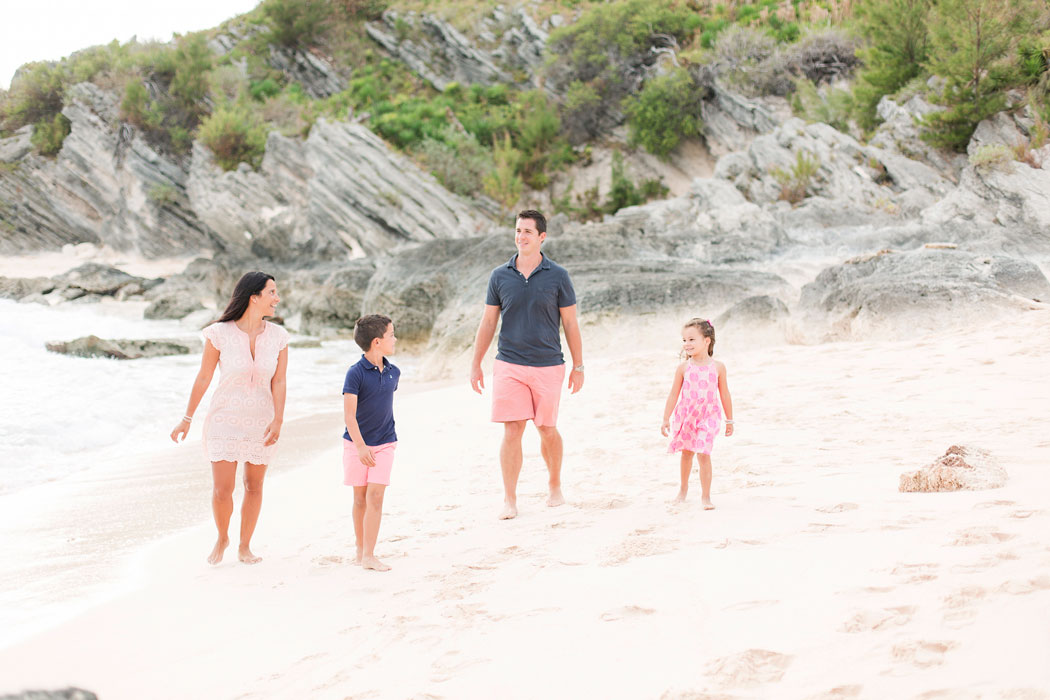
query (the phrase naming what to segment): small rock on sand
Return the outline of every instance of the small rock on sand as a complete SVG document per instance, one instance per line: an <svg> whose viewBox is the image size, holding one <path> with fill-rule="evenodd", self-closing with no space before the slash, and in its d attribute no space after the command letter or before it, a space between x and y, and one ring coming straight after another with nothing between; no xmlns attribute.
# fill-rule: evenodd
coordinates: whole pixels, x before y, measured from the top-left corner
<svg viewBox="0 0 1050 700"><path fill-rule="evenodd" d="M966 445L951 445L945 454L917 471L905 473L900 476L899 492L928 492L966 490L980 490L1002 487L1008 478L1006 472L989 452L980 448Z"/></svg>

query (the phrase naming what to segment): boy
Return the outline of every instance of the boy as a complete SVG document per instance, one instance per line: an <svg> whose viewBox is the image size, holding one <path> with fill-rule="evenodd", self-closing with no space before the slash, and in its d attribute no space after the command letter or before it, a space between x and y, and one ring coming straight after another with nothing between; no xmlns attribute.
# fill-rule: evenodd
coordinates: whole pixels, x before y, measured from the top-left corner
<svg viewBox="0 0 1050 700"><path fill-rule="evenodd" d="M356 562L366 569L388 571L390 567L376 558L374 553L382 512L384 492L389 483L397 439L392 411L393 392L397 389L400 371L385 358L394 353L396 340L391 319L380 315L369 315L361 318L355 323L354 340L365 351L360 360L349 368L343 386L345 431L344 436L344 484L354 486L353 520L356 540Z"/></svg>

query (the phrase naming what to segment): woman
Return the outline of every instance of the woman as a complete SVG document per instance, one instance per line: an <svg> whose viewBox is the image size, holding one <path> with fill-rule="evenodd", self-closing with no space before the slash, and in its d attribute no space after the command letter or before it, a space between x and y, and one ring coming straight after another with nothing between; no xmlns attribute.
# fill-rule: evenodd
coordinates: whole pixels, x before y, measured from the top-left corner
<svg viewBox="0 0 1050 700"><path fill-rule="evenodd" d="M204 329L205 343L201 366L193 387L185 416L171 433L172 440L186 439L196 407L210 385L216 365L221 368L220 383L211 401L203 429L203 444L212 468L214 486L212 500L213 513L218 532L217 541L207 561L212 564L219 564L229 543L228 528L233 510L233 499L237 462L244 461L244 496L241 513L239 560L252 565L262 560L250 551L250 542L261 509L262 489L266 468L275 453L282 426L285 401L288 333L282 327L266 321L264 317L273 316L279 300L273 276L262 272L248 272L238 281L228 305L218 321Z"/></svg>

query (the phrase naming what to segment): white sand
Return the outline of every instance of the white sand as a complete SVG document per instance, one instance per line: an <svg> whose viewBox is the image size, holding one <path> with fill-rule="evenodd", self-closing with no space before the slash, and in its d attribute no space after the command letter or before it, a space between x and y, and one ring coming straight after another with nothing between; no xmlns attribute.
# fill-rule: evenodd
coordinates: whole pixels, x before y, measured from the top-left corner
<svg viewBox="0 0 1050 700"><path fill-rule="evenodd" d="M76 244L67 244L59 251L43 251L38 253L13 256L0 256L0 277L16 277L20 278L56 276L81 265L90 262L116 267L129 274L147 278L166 277L183 271L188 263L197 256L161 258L147 258L132 252L117 251L88 243Z"/></svg>
<svg viewBox="0 0 1050 700"><path fill-rule="evenodd" d="M1050 311L1029 311L1011 321L919 341L749 348L743 339L719 339L718 356L728 364L738 434L715 441L713 512L701 510L696 472L687 504L671 507L679 468L658 428L674 364L678 318L667 318L653 335L622 325L617 346L590 328L585 389L563 400L566 507L544 508L545 477L534 430L528 432L517 520L498 522L501 492L496 457L501 430L486 422L488 402L460 384L398 397L395 408L401 440L377 553L395 568L385 575L354 568L349 488L342 487L338 436L295 451L307 463L270 479L254 550L266 559L254 568L228 561L213 569L204 562L214 536L210 522L164 541L140 555L127 592L58 626L0 651L0 692L32 687L84 686L107 700L126 698L1043 698L1050 698L1050 429ZM898 474L925 464L958 441L989 449L1010 472L1006 487L990 491L923 494L898 493ZM336 412L286 429L288 440L341 421ZM206 476L192 499L208 499ZM187 461L199 458L193 444L184 447Z"/></svg>

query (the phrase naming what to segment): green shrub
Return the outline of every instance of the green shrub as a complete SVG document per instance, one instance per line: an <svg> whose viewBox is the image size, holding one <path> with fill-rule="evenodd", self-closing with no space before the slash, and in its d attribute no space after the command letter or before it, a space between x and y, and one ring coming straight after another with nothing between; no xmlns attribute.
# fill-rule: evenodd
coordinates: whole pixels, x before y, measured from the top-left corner
<svg viewBox="0 0 1050 700"><path fill-rule="evenodd" d="M491 153L486 149L472 136L449 128L437 139L431 138L425 139L419 147L418 154L424 165L446 189L457 194L474 198L483 192L485 175L494 169L494 163Z"/></svg>
<svg viewBox="0 0 1050 700"><path fill-rule="evenodd" d="M650 80L638 95L625 101L625 111L628 117L631 144L642 146L650 152L665 158L682 139L700 136L702 128L700 113L703 94L686 69L678 68L667 74Z"/></svg>
<svg viewBox="0 0 1050 700"><path fill-rule="evenodd" d="M181 110L190 116L190 120L194 122L205 112L204 101L208 94L208 73L212 66L212 55L208 47L206 37L202 32L177 38L174 56L175 66L169 91Z"/></svg>
<svg viewBox="0 0 1050 700"><path fill-rule="evenodd" d="M327 0L264 0L261 7L271 29L267 39L273 43L291 48L305 47L316 43L330 9Z"/></svg>
<svg viewBox="0 0 1050 700"><path fill-rule="evenodd" d="M66 137L71 132L71 121L59 112L51 120L43 119L35 124L31 138L31 142L40 154L51 156L56 154L60 151Z"/></svg>
<svg viewBox="0 0 1050 700"><path fill-rule="evenodd" d="M250 86L249 91L252 97L257 100L261 101L274 96L281 92L281 87L276 81L268 77L263 80L254 82Z"/></svg>
<svg viewBox="0 0 1050 700"><path fill-rule="evenodd" d="M853 113L853 96L849 90L844 89L830 88L820 91L812 81L801 77L796 83L796 89L791 101L793 112L808 121L826 123L840 131L848 133L851 114Z"/></svg>
<svg viewBox="0 0 1050 700"><path fill-rule="evenodd" d="M40 62L23 65L19 70L12 82L3 105L1 128L6 131L14 131L28 124L39 124L43 122L51 122L62 109L65 91L64 72L59 64Z"/></svg>
<svg viewBox="0 0 1050 700"><path fill-rule="evenodd" d="M973 154L968 158L969 163L979 170L1008 170L1010 163L1015 160L1014 151L1007 146L999 144L993 145L983 145L977 148Z"/></svg>
<svg viewBox="0 0 1050 700"><path fill-rule="evenodd" d="M820 159L814 154L810 154L804 151L797 151L796 156L796 162L788 171L781 168L774 168L769 172L777 181L781 188L780 199L795 204L801 202L809 193L810 186L820 167Z"/></svg>
<svg viewBox="0 0 1050 700"><path fill-rule="evenodd" d="M169 183L159 183L152 186L146 193L147 199L152 203L158 206L165 206L174 204L178 198L178 192L176 188Z"/></svg>
<svg viewBox="0 0 1050 700"><path fill-rule="evenodd" d="M523 183L517 173L521 160L521 154L514 148L509 134L505 134L502 139L495 139L493 146L493 156L495 167L482 179L485 193L500 204L505 211L510 211L520 198L523 187Z"/></svg>
<svg viewBox="0 0 1050 700"><path fill-rule="evenodd" d="M603 109L603 102L596 89L593 85L579 81L575 81L569 86L562 109L564 127L566 135L571 143L578 144L585 142L600 132Z"/></svg>
<svg viewBox="0 0 1050 700"><path fill-rule="evenodd" d="M220 166L227 171L235 169L242 161L255 169L260 164L265 151L267 133L266 128L254 113L241 106L221 107L203 121L200 126L199 137L202 143L211 150Z"/></svg>

